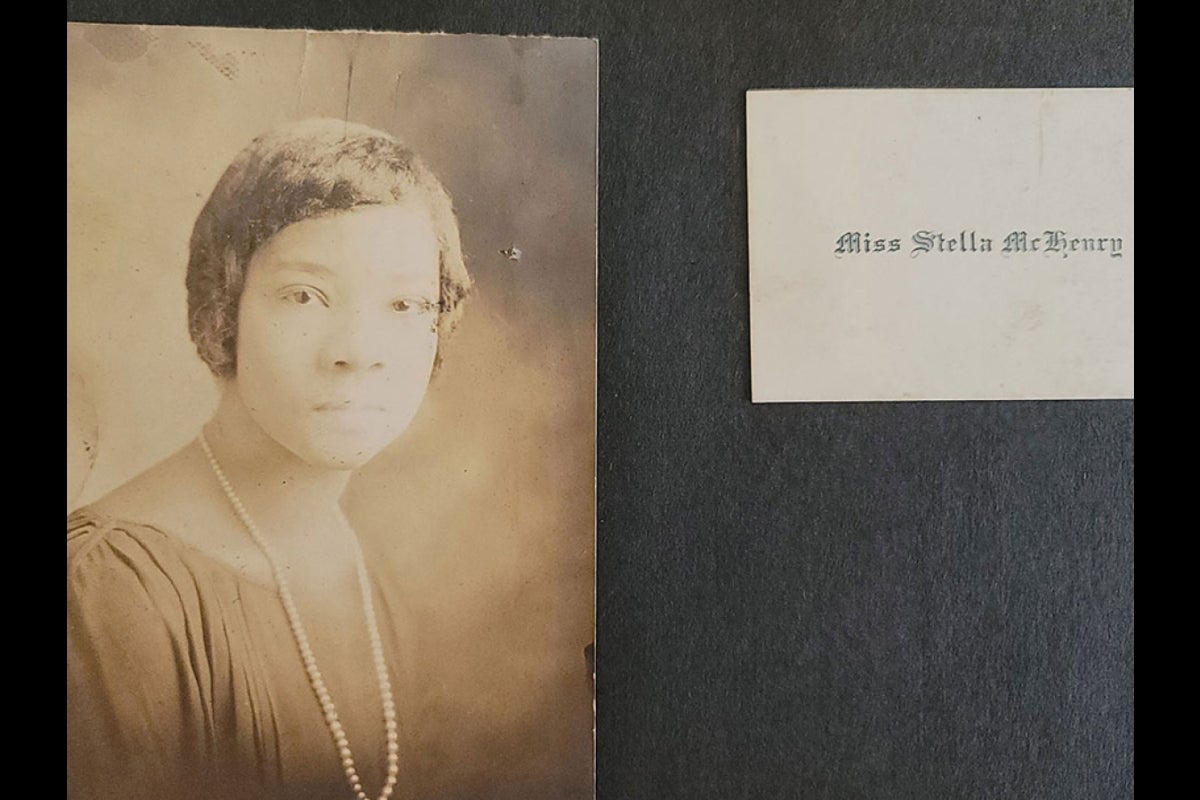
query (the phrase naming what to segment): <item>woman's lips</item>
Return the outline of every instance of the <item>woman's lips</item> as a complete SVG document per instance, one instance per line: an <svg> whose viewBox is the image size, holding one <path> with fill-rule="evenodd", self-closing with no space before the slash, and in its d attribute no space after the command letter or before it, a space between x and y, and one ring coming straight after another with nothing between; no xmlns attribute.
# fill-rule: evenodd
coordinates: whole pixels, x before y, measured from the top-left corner
<svg viewBox="0 0 1200 800"><path fill-rule="evenodd" d="M378 404L357 402L347 400L345 401L329 401L316 404L313 408L313 411L335 413L352 413L375 412L383 412L387 410Z"/></svg>

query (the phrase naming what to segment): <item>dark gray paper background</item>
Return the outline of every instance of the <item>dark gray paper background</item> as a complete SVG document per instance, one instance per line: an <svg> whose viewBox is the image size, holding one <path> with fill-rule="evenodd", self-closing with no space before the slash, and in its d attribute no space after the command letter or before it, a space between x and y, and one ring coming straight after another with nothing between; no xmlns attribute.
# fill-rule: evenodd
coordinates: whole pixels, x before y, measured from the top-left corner
<svg viewBox="0 0 1200 800"><path fill-rule="evenodd" d="M278 3L68 2L69 20L171 24L582 35L600 38L600 156L598 466L598 798L1120 798L1133 796L1133 402L922 403L752 406L749 401L744 91L766 87L1132 86L1133 2L827 2L738 4L538 2Z"/></svg>

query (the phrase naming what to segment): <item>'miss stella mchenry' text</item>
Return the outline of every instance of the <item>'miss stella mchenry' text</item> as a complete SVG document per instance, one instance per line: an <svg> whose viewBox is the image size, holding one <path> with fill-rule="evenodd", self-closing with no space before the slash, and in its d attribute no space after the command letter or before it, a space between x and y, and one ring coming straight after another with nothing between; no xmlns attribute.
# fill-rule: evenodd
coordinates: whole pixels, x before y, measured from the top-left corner
<svg viewBox="0 0 1200 800"><path fill-rule="evenodd" d="M1045 230L1040 235L1021 230L1015 230L1000 238L998 248L995 238L982 235L973 230L949 234L937 231L921 230L912 234L908 256L915 258L922 255L936 253L965 254L971 253L1036 254L1066 258L1072 254L1103 253L1115 259L1123 256L1123 238L1114 236L1073 236L1062 230ZM835 256L881 253L898 253L903 251L901 238L874 237L868 232L849 231L836 238L834 252Z"/></svg>

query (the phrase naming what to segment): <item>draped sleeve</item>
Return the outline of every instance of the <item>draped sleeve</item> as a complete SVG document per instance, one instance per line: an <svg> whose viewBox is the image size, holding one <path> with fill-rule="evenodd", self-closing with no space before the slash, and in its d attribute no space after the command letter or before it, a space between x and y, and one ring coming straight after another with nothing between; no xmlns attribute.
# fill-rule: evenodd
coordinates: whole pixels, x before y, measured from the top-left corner
<svg viewBox="0 0 1200 800"><path fill-rule="evenodd" d="M323 800L346 796L348 788L341 761L302 661L276 587L262 584L165 530L129 520L114 520L86 508L67 519L68 797L80 800L178 800L197 798L228 800ZM423 714L425 691L412 662L417 647L405 595L371 580L381 636L394 694L403 701L399 747L406 780L396 797L427 797L422 783L438 777L413 714ZM338 713L348 730L354 731L360 773L372 784L383 784L385 734L365 624L360 634L358 656L340 659L327 652L321 666L327 683L338 688ZM336 615L309 625L338 626L346 622Z"/></svg>
<svg viewBox="0 0 1200 800"><path fill-rule="evenodd" d="M195 578L185 562L144 529L76 515L67 520L68 797L73 798L181 798L206 796L213 790L213 764L219 764L210 701L213 674L205 610Z"/></svg>

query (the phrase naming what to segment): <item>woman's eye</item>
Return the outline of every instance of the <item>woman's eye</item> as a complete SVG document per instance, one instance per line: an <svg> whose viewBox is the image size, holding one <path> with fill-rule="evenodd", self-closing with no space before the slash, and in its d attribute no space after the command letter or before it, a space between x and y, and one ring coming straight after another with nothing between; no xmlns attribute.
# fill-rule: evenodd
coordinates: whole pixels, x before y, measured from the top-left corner
<svg viewBox="0 0 1200 800"><path fill-rule="evenodd" d="M327 305L323 297L314 289L297 287L289 290L283 295L286 300L299 305L310 305L314 303L319 303L323 305Z"/></svg>
<svg viewBox="0 0 1200 800"><path fill-rule="evenodd" d="M402 298L392 301L391 308L395 311L401 313L417 315L423 315L433 312L437 309L435 304L423 298Z"/></svg>

